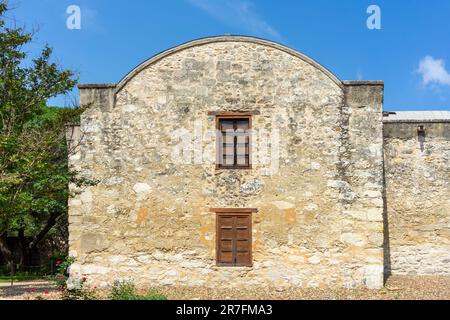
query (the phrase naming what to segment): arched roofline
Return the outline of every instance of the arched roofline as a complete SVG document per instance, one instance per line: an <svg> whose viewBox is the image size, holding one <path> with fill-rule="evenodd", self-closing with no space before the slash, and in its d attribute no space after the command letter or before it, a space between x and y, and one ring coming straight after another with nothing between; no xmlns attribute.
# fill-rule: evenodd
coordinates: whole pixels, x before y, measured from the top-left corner
<svg viewBox="0 0 450 320"><path fill-rule="evenodd" d="M217 36L202 38L190 41L166 50L155 55L138 65L133 69L118 82L116 86L116 92L119 92L130 80L147 67L173 54L192 47L213 43L228 42L242 42L258 44L280 50L302 60L321 71L342 89L344 88L343 82L336 77L332 72L314 60L302 53L298 51L283 45L276 42L254 37L246 36L236 36L229 35L225 36Z"/></svg>

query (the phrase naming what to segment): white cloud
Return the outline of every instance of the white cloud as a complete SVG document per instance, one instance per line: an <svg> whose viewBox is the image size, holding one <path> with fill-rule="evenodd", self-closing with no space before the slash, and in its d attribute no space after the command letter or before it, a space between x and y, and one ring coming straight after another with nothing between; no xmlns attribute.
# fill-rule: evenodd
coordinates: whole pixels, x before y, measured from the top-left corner
<svg viewBox="0 0 450 320"><path fill-rule="evenodd" d="M238 26L256 35L265 36L281 40L282 38L278 31L254 11L255 5L251 1L236 0L187 0L193 5L203 10L216 19L229 26Z"/></svg>
<svg viewBox="0 0 450 320"><path fill-rule="evenodd" d="M445 66L445 61L441 59L436 59L429 55L427 55L420 61L418 70L417 71L421 74L424 85L434 84L449 85L450 87L450 75Z"/></svg>

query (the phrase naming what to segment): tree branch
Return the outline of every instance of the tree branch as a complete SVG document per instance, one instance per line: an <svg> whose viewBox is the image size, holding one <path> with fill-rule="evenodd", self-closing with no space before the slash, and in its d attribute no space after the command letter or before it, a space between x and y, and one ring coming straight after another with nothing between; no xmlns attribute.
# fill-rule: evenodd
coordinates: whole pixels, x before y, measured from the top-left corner
<svg viewBox="0 0 450 320"><path fill-rule="evenodd" d="M58 213L52 213L47 221L47 222L44 228L40 231L38 235L34 237L34 240L29 243L29 249L31 250L35 248L40 241L44 239L46 235L50 230L56 223L57 218L62 215L62 212Z"/></svg>

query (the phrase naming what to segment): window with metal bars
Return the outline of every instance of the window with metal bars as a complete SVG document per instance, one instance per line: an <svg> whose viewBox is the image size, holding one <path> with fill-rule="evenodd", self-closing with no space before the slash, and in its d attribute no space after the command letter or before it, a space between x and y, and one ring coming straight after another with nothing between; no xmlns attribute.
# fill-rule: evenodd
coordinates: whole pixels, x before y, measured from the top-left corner
<svg viewBox="0 0 450 320"><path fill-rule="evenodd" d="M216 167L222 169L251 169L251 157L250 153L251 147L251 137L250 133L251 125L251 116L245 115L230 115L226 116L216 116L218 133L217 154L217 163Z"/></svg>

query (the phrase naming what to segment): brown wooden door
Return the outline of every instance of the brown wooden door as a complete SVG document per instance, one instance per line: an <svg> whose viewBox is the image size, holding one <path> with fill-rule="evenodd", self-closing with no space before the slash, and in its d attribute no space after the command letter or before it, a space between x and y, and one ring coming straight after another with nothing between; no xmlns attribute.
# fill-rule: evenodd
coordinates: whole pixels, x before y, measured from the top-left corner
<svg viewBox="0 0 450 320"><path fill-rule="evenodd" d="M217 264L221 266L252 266L252 241L251 218L251 214L243 213L233 213L221 213L217 214Z"/></svg>

